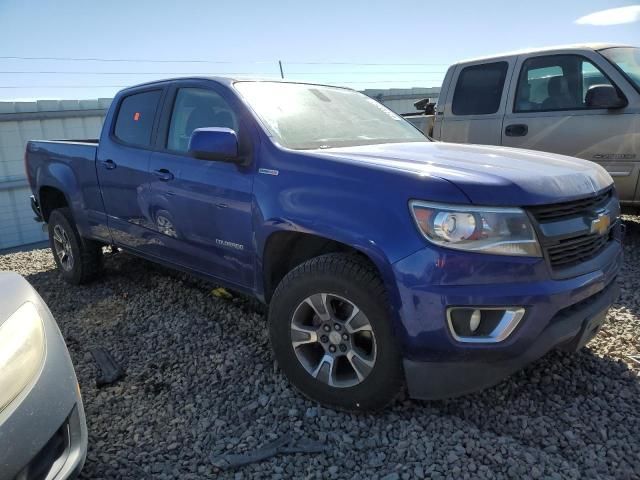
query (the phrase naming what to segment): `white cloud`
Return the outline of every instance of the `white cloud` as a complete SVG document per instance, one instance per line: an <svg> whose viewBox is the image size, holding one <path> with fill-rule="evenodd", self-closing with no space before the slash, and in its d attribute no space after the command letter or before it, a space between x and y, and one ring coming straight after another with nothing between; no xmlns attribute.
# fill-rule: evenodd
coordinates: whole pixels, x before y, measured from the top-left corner
<svg viewBox="0 0 640 480"><path fill-rule="evenodd" d="M609 9L595 12L579 18L574 22L577 24L602 26L632 23L640 20L640 5L633 5L629 6Z"/></svg>

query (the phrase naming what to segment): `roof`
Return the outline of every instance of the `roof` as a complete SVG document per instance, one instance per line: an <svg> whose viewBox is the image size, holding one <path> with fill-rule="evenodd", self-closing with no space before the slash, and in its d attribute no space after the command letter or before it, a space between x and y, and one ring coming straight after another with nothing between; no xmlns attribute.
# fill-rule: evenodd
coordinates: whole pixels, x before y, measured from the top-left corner
<svg viewBox="0 0 640 480"><path fill-rule="evenodd" d="M267 79L258 77L252 78L240 78L213 76L188 76L184 77L177 77L151 81L129 86L123 89L118 93L133 89L137 89L141 87L150 86L161 85L168 82L190 80L207 80L216 82L227 86L231 86L236 82L260 82L283 83L299 84L323 86L348 90L353 90L347 87L303 81L294 81L283 79Z"/></svg>
<svg viewBox="0 0 640 480"><path fill-rule="evenodd" d="M553 52L565 50L588 50L592 51L615 47L627 47L630 45L603 43L597 43L584 43L563 45L544 47L523 49L514 51L462 60L456 63L464 63L473 61L486 60L525 54Z"/></svg>

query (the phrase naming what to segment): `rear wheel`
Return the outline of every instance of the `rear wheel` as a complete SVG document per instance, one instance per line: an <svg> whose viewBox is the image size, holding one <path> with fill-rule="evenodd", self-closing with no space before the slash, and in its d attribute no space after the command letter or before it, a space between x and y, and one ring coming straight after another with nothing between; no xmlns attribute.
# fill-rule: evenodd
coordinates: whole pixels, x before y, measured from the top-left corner
<svg viewBox="0 0 640 480"><path fill-rule="evenodd" d="M321 403L351 410L381 409L394 398L402 386L402 371L400 354L390 326L386 292L377 272L366 262L351 254L328 254L307 261L286 275L276 290L270 304L269 319L270 338L279 365L292 384L304 394Z"/></svg>
<svg viewBox="0 0 640 480"><path fill-rule="evenodd" d="M70 210L66 207L54 210L50 215L48 223L50 246L57 266L64 279L68 282L74 284L83 284L93 279L100 273L102 265L102 249L100 244L91 240L83 239L79 234L75 226Z"/></svg>

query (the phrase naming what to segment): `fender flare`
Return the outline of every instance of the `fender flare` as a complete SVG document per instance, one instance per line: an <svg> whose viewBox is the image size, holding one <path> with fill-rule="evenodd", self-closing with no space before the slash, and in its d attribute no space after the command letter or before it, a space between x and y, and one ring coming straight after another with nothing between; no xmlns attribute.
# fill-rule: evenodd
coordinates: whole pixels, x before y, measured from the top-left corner
<svg viewBox="0 0 640 480"><path fill-rule="evenodd" d="M260 231L265 233L261 237L256 236L256 262L255 277L256 291L259 297L264 300L265 296L264 267L264 258L269 239L275 234L282 232L302 233L322 238L349 246L367 257L378 271L387 291L392 315L394 320L399 320L399 315L401 303L401 299L393 271L392 265L383 249L373 241L355 235L349 236L331 235L308 226L305 226L281 219L266 221ZM398 321L393 321L394 329Z"/></svg>

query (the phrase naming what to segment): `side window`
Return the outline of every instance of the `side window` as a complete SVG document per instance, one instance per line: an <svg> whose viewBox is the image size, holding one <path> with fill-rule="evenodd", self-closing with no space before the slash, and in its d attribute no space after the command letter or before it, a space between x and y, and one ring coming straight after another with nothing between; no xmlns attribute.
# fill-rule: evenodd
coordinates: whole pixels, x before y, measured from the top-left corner
<svg viewBox="0 0 640 480"><path fill-rule="evenodd" d="M523 64L519 77L514 108L514 112L554 111L582 109L587 108L585 101L586 94L589 88L594 85L612 85L605 75L592 63L584 57L577 55L553 55L527 59Z"/></svg>
<svg viewBox="0 0 640 480"><path fill-rule="evenodd" d="M508 62L497 62L471 66L463 68L459 75L453 98L452 111L454 115L472 115L493 114L498 111L508 68Z"/></svg>
<svg viewBox="0 0 640 480"><path fill-rule="evenodd" d="M237 117L235 113L223 98L217 93L211 90L196 88L180 88L177 93L170 122L167 143L167 149L179 152L187 152L191 134L195 129L205 127L224 127L233 129L237 131Z"/></svg>
<svg viewBox="0 0 640 480"><path fill-rule="evenodd" d="M158 107L161 94L161 90L154 90L130 95L124 98L121 102L115 124L114 133L115 137L123 142L133 145L144 147L150 146L154 119Z"/></svg>

